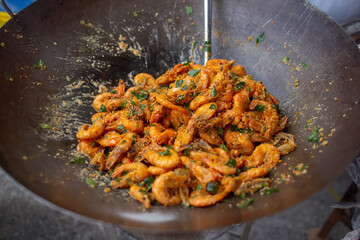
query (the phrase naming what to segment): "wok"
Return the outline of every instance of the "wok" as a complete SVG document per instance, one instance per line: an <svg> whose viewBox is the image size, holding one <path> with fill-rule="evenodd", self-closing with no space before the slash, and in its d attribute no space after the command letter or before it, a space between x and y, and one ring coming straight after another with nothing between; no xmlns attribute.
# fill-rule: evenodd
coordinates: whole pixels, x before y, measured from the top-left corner
<svg viewBox="0 0 360 240"><path fill-rule="evenodd" d="M203 209L155 206L144 213L139 203L123 196L122 191L103 192L104 187L91 188L85 182L83 169L87 164L67 164L76 145L75 133L80 125L88 122L93 111L91 104L92 98L97 92L99 83L113 87L121 77L130 86L129 76L142 72L147 72L157 77L175 64L194 56L194 62L201 62L202 26L202 1L188 1L193 8L193 14L187 15L184 1L159 1L91 0L39 0L17 15L20 22L10 21L0 30L0 40L6 44L0 50L1 97L0 135L0 165L14 180L52 205L84 216L117 224L127 229L160 232L173 232L203 230L248 221L271 214L293 205L317 191L339 175L345 167L359 152L360 141L359 98L360 55L356 46L339 25L307 2L291 0L267 0L213 1L213 16L212 57L231 59L244 66L255 79L263 82L269 91L279 98L290 122L287 131L295 135L298 147L294 152L283 158L283 162L271 174L290 173L289 168L303 162L307 167L307 173L293 178L289 183L274 184L281 190L277 193L268 196L254 195L254 204L245 208L235 208L238 198L232 198L218 205ZM319 145L313 150L313 142L307 141L311 131L304 128L308 119L312 119L312 125L322 128L328 142L327 146ZM118 49L121 40L140 52ZM258 45L248 37L256 38L265 32L265 40ZM46 66L45 70L37 69L40 59ZM299 81L299 87L293 87L294 80L292 76ZM290 58L288 65L281 62L284 57ZM53 129L42 128L39 123L45 123Z"/></svg>

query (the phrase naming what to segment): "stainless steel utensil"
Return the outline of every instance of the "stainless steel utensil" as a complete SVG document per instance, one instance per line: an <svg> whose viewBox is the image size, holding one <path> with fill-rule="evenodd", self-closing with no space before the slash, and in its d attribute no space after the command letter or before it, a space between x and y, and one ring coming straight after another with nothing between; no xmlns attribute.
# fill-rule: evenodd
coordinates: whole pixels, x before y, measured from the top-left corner
<svg viewBox="0 0 360 240"><path fill-rule="evenodd" d="M211 39L212 21L212 0L204 0L204 65L211 57Z"/></svg>

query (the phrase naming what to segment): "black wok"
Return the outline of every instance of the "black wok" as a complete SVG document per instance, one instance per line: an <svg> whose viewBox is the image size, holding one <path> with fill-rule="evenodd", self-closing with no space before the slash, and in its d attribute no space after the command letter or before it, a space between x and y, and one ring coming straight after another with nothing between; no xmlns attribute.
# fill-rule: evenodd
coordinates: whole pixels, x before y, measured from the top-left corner
<svg viewBox="0 0 360 240"><path fill-rule="evenodd" d="M0 50L0 72L1 76L0 103L1 114L0 119L0 166L16 181L42 198L62 208L89 217L118 224L128 229L163 232L202 230L246 221L264 216L294 205L323 187L342 172L345 167L359 152L360 141L359 100L360 53L354 43L334 21L305 1L259 0L213 1L213 58L235 59L236 63L243 65L256 80L263 81L269 91L279 98L289 118L288 131L296 136L298 147L296 151L287 156L272 174L289 173L289 167L302 163L308 166L307 173L296 177L289 183L275 185L281 192L267 196L254 195L254 204L246 208L235 208L239 199L233 198L215 206L203 209L156 206L145 212L140 208L140 204L123 196L121 191L103 192L104 187L91 188L86 184L82 170L86 165L67 164L76 145L75 133L80 125L87 122L94 111L91 106L91 97L98 91L98 83L114 86L119 78L126 79L130 87L129 73L147 72L157 77L176 63L187 60L192 55L196 62L201 62L202 24L202 1L188 1L193 8L193 14L187 15L184 1L66 0L39 0L18 14L19 24L11 20L0 30L0 42L6 43ZM317 145L316 150L308 139L310 132L304 128L308 119L312 119L313 126L322 127L328 142L327 146ZM123 41L140 51L138 56L129 50L122 52L118 44L120 35L127 38ZM256 46L255 41L247 41L250 35L255 39L265 32L265 41ZM46 66L45 70L37 69L40 59ZM292 76L300 81L298 88L294 88ZM283 57L289 57L291 66L282 62ZM54 129L41 128L40 123L46 123Z"/></svg>

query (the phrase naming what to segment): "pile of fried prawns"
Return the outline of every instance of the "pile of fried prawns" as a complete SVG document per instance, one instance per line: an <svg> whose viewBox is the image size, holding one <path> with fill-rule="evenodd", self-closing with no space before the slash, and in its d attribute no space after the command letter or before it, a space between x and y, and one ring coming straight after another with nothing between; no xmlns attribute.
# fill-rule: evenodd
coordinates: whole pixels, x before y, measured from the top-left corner
<svg viewBox="0 0 360 240"><path fill-rule="evenodd" d="M219 203L229 195L237 195L250 194L270 184L269 172L276 167L280 160L281 155L286 155L295 149L294 136L283 132L288 118L279 108L279 100L266 90L262 82L254 80L252 75L247 75L244 66L234 64L234 60L212 59L203 66L189 61L177 65L156 79L149 74L139 73L134 78L135 86L125 89L125 82L120 79L117 86L110 91L98 94L94 99L93 106L97 112L91 118L91 125L86 124L82 125L76 135L78 141L77 150L91 158L91 163L97 165L99 170L110 176L110 183L113 188L129 188L129 193L147 208L154 204L159 203L166 206L182 204L186 206L205 207Z"/></svg>

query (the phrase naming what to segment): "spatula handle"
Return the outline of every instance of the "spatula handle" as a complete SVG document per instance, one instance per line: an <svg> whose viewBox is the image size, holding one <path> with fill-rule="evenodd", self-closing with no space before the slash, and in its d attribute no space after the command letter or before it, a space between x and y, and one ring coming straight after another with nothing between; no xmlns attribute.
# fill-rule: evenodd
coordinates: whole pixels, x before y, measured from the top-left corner
<svg viewBox="0 0 360 240"><path fill-rule="evenodd" d="M212 0L204 0L204 65L211 57L211 37L212 19Z"/></svg>

